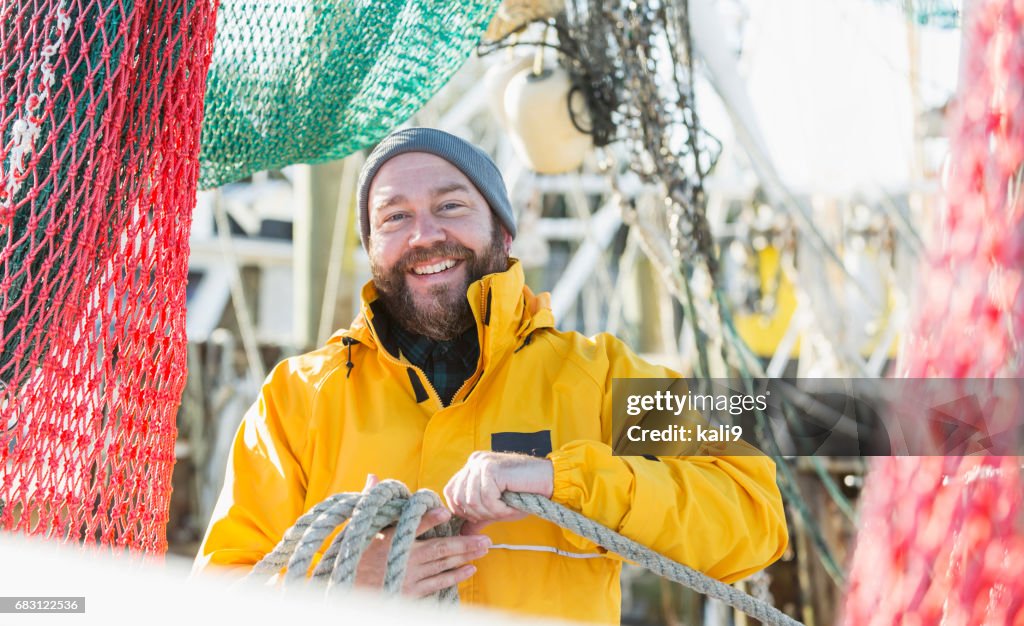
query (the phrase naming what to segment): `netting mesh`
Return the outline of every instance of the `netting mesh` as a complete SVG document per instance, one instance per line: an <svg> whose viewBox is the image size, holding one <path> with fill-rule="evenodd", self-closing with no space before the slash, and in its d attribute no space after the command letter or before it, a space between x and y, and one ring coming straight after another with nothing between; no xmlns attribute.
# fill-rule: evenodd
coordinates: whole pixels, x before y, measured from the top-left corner
<svg viewBox="0 0 1024 626"><path fill-rule="evenodd" d="M0 528L76 541L162 552L166 549L165 528L174 455L175 416L185 378L185 295L189 230L196 197L202 98L212 46L216 1L0 0L0 327L3 333L0 371Z"/></svg>
<svg viewBox="0 0 1024 626"><path fill-rule="evenodd" d="M500 0L372 0L338 2L285 0L263 1L223 0L218 14L216 44L208 80L202 140L200 187L209 188L242 178L254 172L297 163L315 163L341 158L378 140L420 108L451 76L469 56Z"/></svg>
<svg viewBox="0 0 1024 626"><path fill-rule="evenodd" d="M1021 193L1022 165L1024 161L1024 4L1011 0L978 0L967 7L961 86L951 118L951 157L944 210L924 279L902 374L911 377L995 378L1024 376L1018 342L1024 331L1024 211ZM1024 624L1024 521L1022 517L1020 457L949 457L881 458L874 464L866 485L857 545L852 565L845 617L846 624Z"/></svg>

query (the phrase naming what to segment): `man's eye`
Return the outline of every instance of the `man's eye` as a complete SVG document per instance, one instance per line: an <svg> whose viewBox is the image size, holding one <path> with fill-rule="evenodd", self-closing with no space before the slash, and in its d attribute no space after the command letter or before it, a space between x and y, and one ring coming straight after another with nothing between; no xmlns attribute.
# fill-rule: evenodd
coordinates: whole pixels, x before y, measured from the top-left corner
<svg viewBox="0 0 1024 626"><path fill-rule="evenodd" d="M456 209L461 207L461 205L457 203L451 202L447 203L444 203L441 207L442 210L451 210Z"/></svg>
<svg viewBox="0 0 1024 626"><path fill-rule="evenodd" d="M399 221L405 217L404 214L397 213L387 216L384 221L386 223L391 222L395 222Z"/></svg>

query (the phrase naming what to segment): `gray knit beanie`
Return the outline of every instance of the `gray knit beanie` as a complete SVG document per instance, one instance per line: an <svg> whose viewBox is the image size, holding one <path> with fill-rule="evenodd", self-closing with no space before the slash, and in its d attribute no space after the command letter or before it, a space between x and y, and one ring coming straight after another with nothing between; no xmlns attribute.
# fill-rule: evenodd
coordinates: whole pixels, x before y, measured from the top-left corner
<svg viewBox="0 0 1024 626"><path fill-rule="evenodd" d="M361 243L367 248L370 232L368 196L373 178L386 161L400 154L411 152L425 152L441 157L459 169L475 186L488 202L491 209L513 238L516 234L515 220L507 190L500 172L494 162L483 150L456 136L434 128L416 127L395 131L380 142L371 153L362 167L358 183L358 203Z"/></svg>

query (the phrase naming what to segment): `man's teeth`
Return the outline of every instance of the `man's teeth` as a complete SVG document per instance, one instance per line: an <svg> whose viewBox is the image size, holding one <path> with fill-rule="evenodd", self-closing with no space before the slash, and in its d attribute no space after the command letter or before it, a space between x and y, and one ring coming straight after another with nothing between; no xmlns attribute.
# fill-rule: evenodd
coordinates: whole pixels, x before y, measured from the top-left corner
<svg viewBox="0 0 1024 626"><path fill-rule="evenodd" d="M449 269L455 265L457 261L452 259L443 261L436 264L420 268L413 268L413 272L419 275L423 275L434 274Z"/></svg>

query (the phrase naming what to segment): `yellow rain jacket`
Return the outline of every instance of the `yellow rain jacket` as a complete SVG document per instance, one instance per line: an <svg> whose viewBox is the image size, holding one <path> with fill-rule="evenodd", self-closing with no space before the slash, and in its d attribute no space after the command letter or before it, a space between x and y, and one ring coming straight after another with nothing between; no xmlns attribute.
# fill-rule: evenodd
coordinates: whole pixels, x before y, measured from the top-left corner
<svg viewBox="0 0 1024 626"><path fill-rule="evenodd" d="M554 329L547 293L536 297L525 284L521 265L515 260L508 271L483 277L467 291L477 323L482 354L476 371L445 408L421 370L382 349L383 326L374 314L376 293L371 283L364 287L362 312L350 329L337 332L324 348L280 362L269 376L235 438L220 499L196 561L196 571L215 566L252 565L273 548L296 519L330 494L362 490L368 473L404 482L410 489L429 488L439 493L475 450L517 451L550 458L554 469L553 499L659 552L726 582L738 580L775 561L786 547L788 535L773 462L765 456L653 458L612 456L611 387L613 377L679 377L675 372L643 362L620 341L606 334L591 338ZM463 602L540 615L608 623L619 623L621 561L589 541L532 516L521 521L490 524L484 531L495 544L459 590Z"/></svg>

